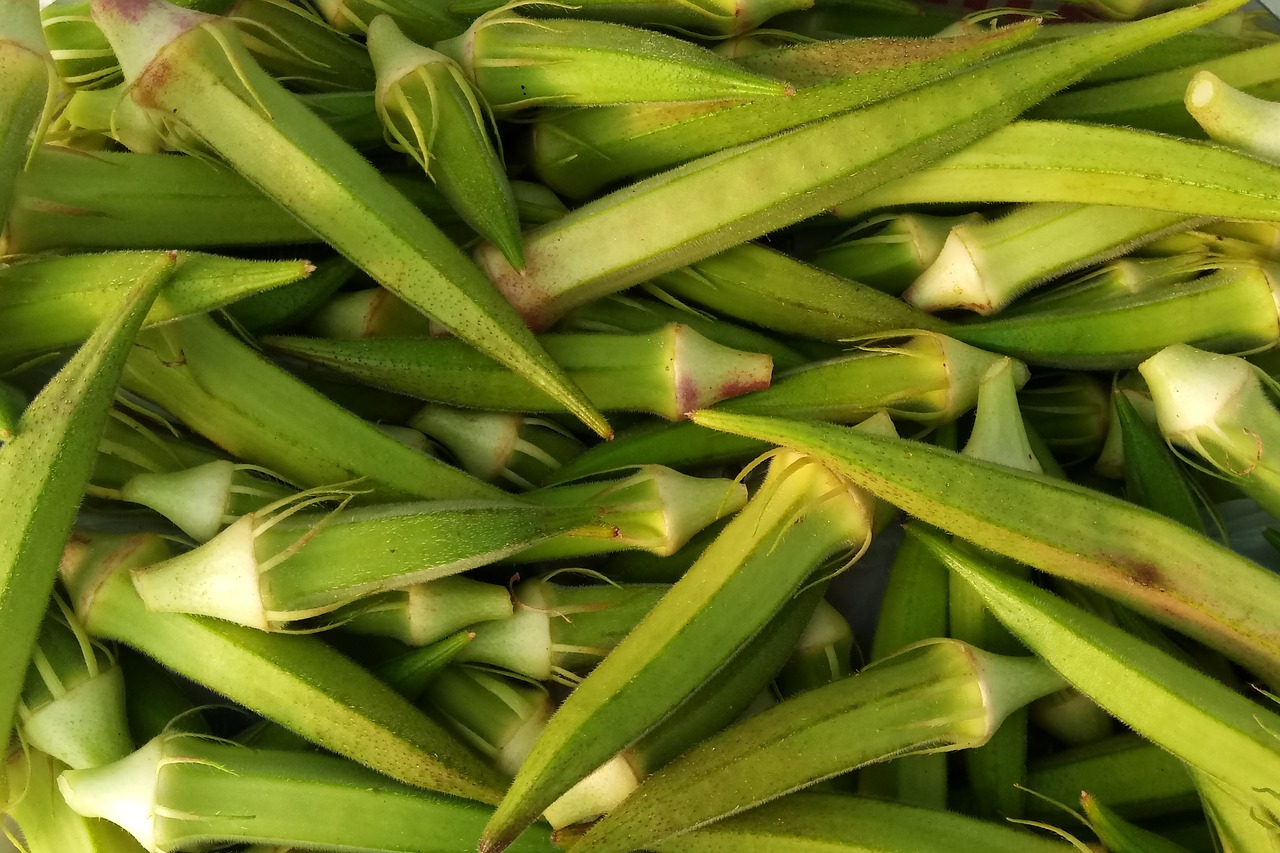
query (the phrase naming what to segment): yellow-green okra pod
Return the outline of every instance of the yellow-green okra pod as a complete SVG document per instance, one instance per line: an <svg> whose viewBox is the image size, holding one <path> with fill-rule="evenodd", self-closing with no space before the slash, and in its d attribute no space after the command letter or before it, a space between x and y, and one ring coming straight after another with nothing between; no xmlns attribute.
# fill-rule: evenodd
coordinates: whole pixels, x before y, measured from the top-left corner
<svg viewBox="0 0 1280 853"><path fill-rule="evenodd" d="M520 224L513 193L502 161L488 133L488 116L459 66L451 58L406 39L389 16L380 16L369 26L369 47L377 74L376 106L391 147L409 154L425 171L465 221L484 237L498 246L513 266L522 267Z"/></svg>
<svg viewBox="0 0 1280 853"><path fill-rule="evenodd" d="M161 263L173 265L168 278L143 322L145 328L220 308L239 299L306 278L316 268L307 261L251 261L193 252L140 251L39 257L0 268L0 355L10 358L55 350L84 340L133 282Z"/></svg>
<svg viewBox="0 0 1280 853"><path fill-rule="evenodd" d="M524 270L513 269L493 246L483 246L476 252L479 263L532 327L545 328L573 307L685 265L810 216L951 153L1009 123L1023 111L1105 63L1212 20L1235 9L1240 0L1211 0L1207 3L1097 33L999 57L977 67L860 109L814 122L766 139L715 153L604 196L526 235ZM851 137L864 143L850 150ZM727 186L741 190L726 195Z"/></svg>
<svg viewBox="0 0 1280 853"><path fill-rule="evenodd" d="M535 745L482 838L480 850L501 851L559 797L672 712L749 641L822 565L839 555L858 551L870 541L874 509L862 491L851 489L807 457L782 452L772 459L769 475L757 494L633 631L592 672L561 706Z"/></svg>
<svg viewBox="0 0 1280 853"><path fill-rule="evenodd" d="M57 575L59 559L90 476L99 439L128 350L161 285L173 269L172 254L155 258L135 275L133 287L124 294L83 345L26 408L14 434L0 449L0 501L6 508L5 523L0 528L0 634L6 638L6 653L0 657L0 741L7 744L30 659Z"/></svg>
<svg viewBox="0 0 1280 853"><path fill-rule="evenodd" d="M88 634L132 646L165 666L324 747L409 784L482 801L496 802L501 782L482 760L375 676L313 636L267 633L213 618L147 611L130 580L130 571L172 557L170 545L154 534L116 535L79 533L67 544L60 572Z"/></svg>
<svg viewBox="0 0 1280 853"><path fill-rule="evenodd" d="M303 512L324 493L285 498L242 517L198 548L132 573L134 586L148 610L209 615L262 630L287 630L288 624L329 613L362 597L444 577L489 564L547 538L592 525L601 514L595 507L575 506L548 508L506 503L446 501L332 510L328 513Z"/></svg>
<svg viewBox="0 0 1280 853"><path fill-rule="evenodd" d="M1075 687L1141 735L1180 758L1191 767L1240 792L1259 819L1275 825L1280 813L1273 786L1280 774L1280 752L1274 735L1280 725L1280 715L1130 634L1025 581L1011 577L973 553L963 553L928 532L925 537L951 570L964 577L1008 628Z"/></svg>
<svg viewBox="0 0 1280 853"><path fill-rule="evenodd" d="M367 476L379 497L503 499L508 495L434 458L404 446L271 363L206 317L194 317L144 332L145 345L131 353L121 384L158 405L213 442L244 461L261 466L303 487L322 487Z"/></svg>
<svg viewBox="0 0 1280 853"><path fill-rule="evenodd" d="M642 102L722 101L732 99L781 98L794 92L789 84L749 71L711 51L669 35L650 30L598 21L529 18L514 11L521 3L512 3L482 15L461 36L436 44L438 50L455 60L465 71L486 103L495 111L508 112L534 106L584 106Z"/></svg>
<svg viewBox="0 0 1280 853"><path fill-rule="evenodd" d="M946 158L834 207L832 212L843 218L859 218L874 210L940 203L977 204L997 202L1042 202L1129 205L1139 198L1145 207L1190 215L1280 220L1280 170L1274 165L1223 147L1131 128L1070 122L1018 120Z"/></svg>
<svg viewBox="0 0 1280 853"><path fill-rule="evenodd" d="M696 423L785 446L820 457L843 475L920 519L997 553L1091 587L1153 619L1204 642L1254 670L1272 684L1280 680L1280 628L1275 607L1259 607L1259 602L1280 601L1280 577L1176 522L1100 492L1056 480L974 460L917 442L885 438L829 425L743 415L711 410L691 416Z"/></svg>
<svg viewBox="0 0 1280 853"><path fill-rule="evenodd" d="M986 853L997 850L1025 853L1067 853L1079 849L1068 843L993 822L984 821L938 809L929 809L875 799L803 792L794 794L655 845L655 853L811 853L818 848L829 853Z"/></svg>
<svg viewBox="0 0 1280 853"><path fill-rule="evenodd" d="M715 344L684 325L671 324L649 335L543 335L540 342L584 391L594 406L604 411L646 411L674 421L690 411L769 386L773 365L769 355L742 352ZM562 403L459 341L440 338L383 338L355 341L270 337L262 342L269 348L311 360L368 383L414 397L459 407L521 412L564 412Z"/></svg>
<svg viewBox="0 0 1280 853"><path fill-rule="evenodd" d="M799 126L804 123L849 110L943 77L1012 48L1029 38L1035 25L1024 25L977 37L929 40L900 40L883 60L884 67L873 65L858 75L796 90L791 98L685 104L640 104L603 107L590 110L546 111L534 121L533 165L542 180L562 194L581 200L626 178L646 175L691 159ZM844 43L840 56L847 56L846 62L868 62L864 42ZM897 52L905 52L910 60L897 59Z"/></svg>
<svg viewBox="0 0 1280 853"><path fill-rule="evenodd" d="M163 733L121 761L98 769L63 773L58 786L77 811L111 820L127 830L153 853L197 849L209 843L264 842L305 849L325 845L378 853L412 850L421 853L455 853L468 847L491 810L486 806L408 786L340 757L310 752L257 749L175 730ZM546 828L532 830L512 848L523 853L554 853Z"/></svg>
<svg viewBox="0 0 1280 853"><path fill-rule="evenodd" d="M453 332L559 399L598 433L609 434L607 424L544 351L510 308L459 250L369 163L257 65L224 20L155 0L140 6L131 0L96 0L92 11L120 57L133 100L149 110L153 121L179 138L193 138L211 149L382 284Z"/></svg>
<svg viewBox="0 0 1280 853"><path fill-rule="evenodd" d="M25 168L51 116L61 86L43 34L37 5L26 0L5 0L0 6L0 224L7 216L19 173Z"/></svg>
<svg viewBox="0 0 1280 853"><path fill-rule="evenodd" d="M667 29L709 36L726 36L748 32L773 16L787 11L807 9L813 5L812 0L697 0L691 3L680 0L588 0L571 4L530 4L539 17L578 17L660 29ZM502 6L504 0L462 0L449 7L459 14L477 15Z"/></svg>
<svg viewBox="0 0 1280 853"><path fill-rule="evenodd" d="M1063 679L1035 658L992 655L955 640L935 640L906 649L849 677L785 701L710 738L644 781L633 794L587 833L575 846L590 853L610 853L653 848L668 839L849 770L900 755L971 748L987 742L1010 712L1063 686Z"/></svg>

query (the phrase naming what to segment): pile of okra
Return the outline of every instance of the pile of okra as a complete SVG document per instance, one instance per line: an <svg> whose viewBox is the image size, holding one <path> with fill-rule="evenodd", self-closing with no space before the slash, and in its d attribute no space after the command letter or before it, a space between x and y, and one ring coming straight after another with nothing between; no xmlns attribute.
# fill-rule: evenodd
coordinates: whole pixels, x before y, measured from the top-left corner
<svg viewBox="0 0 1280 853"><path fill-rule="evenodd" d="M383 853L1007 853L1280 852L1280 24L1238 0L1089 0L1060 14L1002 9L968 15L903 0L127 0L0 0L0 732L7 748L0 781L6 835L27 853L332 850Z"/></svg>

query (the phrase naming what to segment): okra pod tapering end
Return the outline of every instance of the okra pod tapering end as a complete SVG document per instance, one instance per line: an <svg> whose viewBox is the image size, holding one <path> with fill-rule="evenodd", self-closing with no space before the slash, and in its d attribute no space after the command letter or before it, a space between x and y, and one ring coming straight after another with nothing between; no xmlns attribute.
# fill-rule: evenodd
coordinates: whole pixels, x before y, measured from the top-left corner
<svg viewBox="0 0 1280 853"><path fill-rule="evenodd" d="M1280 162L1280 103L1255 97L1231 85L1208 70L1200 70L1189 82L1185 97L1185 105L1192 116L1214 141L1238 148L1261 158Z"/></svg>
<svg viewBox="0 0 1280 853"><path fill-rule="evenodd" d="M523 266L522 240L516 202L502 162L489 137L486 112L461 69L451 58L407 39L390 16L375 17L369 29L368 42L378 79L376 105L392 148L407 153L427 172L465 221L500 248L505 258L517 269Z"/></svg>

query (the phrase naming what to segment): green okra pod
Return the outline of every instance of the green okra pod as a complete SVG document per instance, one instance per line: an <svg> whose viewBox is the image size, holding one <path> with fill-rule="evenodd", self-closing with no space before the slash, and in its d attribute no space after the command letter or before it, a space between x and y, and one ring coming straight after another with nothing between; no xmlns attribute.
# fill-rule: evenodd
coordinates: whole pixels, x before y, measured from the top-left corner
<svg viewBox="0 0 1280 853"><path fill-rule="evenodd" d="M577 106L645 102L717 101L786 96L794 90L787 83L752 72L705 49L668 35L644 29L599 21L530 18L516 12L521 3L512 3L481 15L461 36L438 43L435 47L461 65L486 103L498 113L529 107Z"/></svg>
<svg viewBox="0 0 1280 853"><path fill-rule="evenodd" d="M655 853L806 853L818 849L835 853L986 853L993 850L1015 850L1024 853L1065 853L1077 849L1069 844L993 822L983 821L950 812L867 798L802 792L789 796L655 845Z"/></svg>
<svg viewBox="0 0 1280 853"><path fill-rule="evenodd" d="M375 102L392 148L407 153L425 170L463 219L485 238L498 245L514 267L522 266L520 225L514 196L500 157L488 135L489 118L459 66L445 55L407 40L389 16L379 16L369 27L369 48L379 76Z"/></svg>
<svg viewBox="0 0 1280 853"><path fill-rule="evenodd" d="M27 164L51 116L61 85L43 33L37 5L21 0L5 0L0 15L0 223L6 219L14 194L17 177Z"/></svg>
<svg viewBox="0 0 1280 853"><path fill-rule="evenodd" d="M936 640L903 651L854 675L785 701L710 738L651 777L576 844L584 851L603 853L653 847L668 839L848 770L903 754L966 749L985 743L1011 711L1062 686L1062 679L1033 657L1013 658L988 654L958 641Z"/></svg>
<svg viewBox="0 0 1280 853"><path fill-rule="evenodd" d="M497 561L543 539L595 523L600 513L595 507L571 506L547 508L507 503L448 501L384 505L319 513L300 512L327 495L323 491L284 498L239 519L196 549L132 573L135 588L148 610L213 616L262 630L284 630L289 623L326 614L361 597L445 577Z"/></svg>
<svg viewBox="0 0 1280 853"><path fill-rule="evenodd" d="M1185 98L1186 107L1192 116L1210 137L1219 143L1240 149L1264 159L1280 162L1280 142L1275 141L1280 135L1280 102L1254 97L1232 86L1209 71L1200 71L1189 82Z"/></svg>
<svg viewBox="0 0 1280 853"><path fill-rule="evenodd" d="M62 576L72 596L76 611L90 635L130 645L170 668L326 748L406 783L482 801L496 801L500 781L481 759L376 677L314 637L268 633L210 618L148 611L135 591L128 573L173 556L166 542L153 534L88 536L82 533L70 540L62 564Z"/></svg>
<svg viewBox="0 0 1280 853"><path fill-rule="evenodd" d="M519 318L440 230L387 182L375 168L269 76L248 55L223 20L154 0L142 8L130 0L95 0L94 15L121 58L132 97L168 131L210 147L236 169L378 281L461 337L557 397L601 435L610 432L606 424L539 346Z"/></svg>
<svg viewBox="0 0 1280 853"><path fill-rule="evenodd" d="M432 44L442 39L453 37L464 31L470 21L469 17L454 13L452 9L431 0L318 0L315 5L323 17L338 31L350 34L366 34L372 22L379 15L389 15L408 36L421 44Z"/></svg>
<svg viewBox="0 0 1280 853"><path fill-rule="evenodd" d="M715 410L747 414L767 414L855 424L882 410L902 420L931 425L951 422L975 405L980 379L1002 357L968 346L937 332L906 333L901 338L890 334L869 340L843 356L812 363L780 375L768 389L722 402ZM644 425L608 443L593 448L557 471L553 483L622 466L652 462L678 468L746 459L767 449L763 442L729 435L718 436L691 423L658 426ZM1025 380L1025 369L1018 367L1019 380Z"/></svg>
<svg viewBox="0 0 1280 853"><path fill-rule="evenodd" d="M1117 388L1114 393L1114 405L1117 424L1122 433L1126 494L1131 501L1154 510L1195 530L1205 532L1197 498L1187 477L1157 428L1139 413L1129 393Z"/></svg>
<svg viewBox="0 0 1280 853"><path fill-rule="evenodd" d="M1274 849L1280 841L1280 831L1275 820L1262 815L1253 803L1249 792L1241 791L1223 783L1203 771L1192 771L1208 821L1223 850L1241 851Z"/></svg>
<svg viewBox="0 0 1280 853"><path fill-rule="evenodd" d="M976 347L1013 355L1034 365L1086 370L1130 369L1169 345L1185 344L1216 352L1250 352L1269 348L1280 341L1280 315L1274 310L1280 265L1243 262L1218 262L1218 271L1186 281L1156 281L1139 292L1078 294L1068 304L1049 302L1042 307L1030 305L1015 314L948 328L947 333Z"/></svg>
<svg viewBox="0 0 1280 853"><path fill-rule="evenodd" d="M818 604L803 632L796 642L793 653L783 666L775 681L779 693L784 698L826 685L851 674L852 629L845 617L832 605L823 600Z"/></svg>
<svg viewBox="0 0 1280 853"><path fill-rule="evenodd" d="M801 88L790 99L769 98L744 102L693 104L642 104L545 113L535 121L533 142L534 165L541 179L559 192L575 199L587 198L625 178L650 174L696 157L768 136L835 113L847 111L942 77L1016 46L1030 37L1033 27L1021 26L978 37L905 41L909 62L868 69L865 73L813 87ZM851 61L866 61L865 44L854 42L843 46ZM881 59L897 56L891 49ZM911 57L912 48L921 55Z"/></svg>
<svg viewBox="0 0 1280 853"><path fill-rule="evenodd" d="M1258 608L1258 601L1280 600L1280 577L1253 562L1160 515L1090 489L970 459L917 442L884 438L834 426L710 411L693 414L696 423L772 442L817 455L845 476L920 519L995 552L1093 588L1151 618L1198 639L1250 667L1270 681L1280 678L1280 632L1270 608Z"/></svg>
<svg viewBox="0 0 1280 853"><path fill-rule="evenodd" d="M652 298L645 298L632 293L612 295L577 308L565 315L555 327L559 332L622 333L642 333L653 332L670 323L687 325L707 339L733 349L767 354L773 359L775 370L785 370L797 367L812 360L793 348L749 327L737 325L718 317L714 317L682 304L656 289L649 289Z"/></svg>
<svg viewBox="0 0 1280 853"><path fill-rule="evenodd" d="M655 278L653 283L677 298L710 308L719 315L731 317L775 332L832 341L840 341L878 333L905 329L944 330L946 325L906 304L860 282L828 273L755 244L743 244L720 254Z"/></svg>
<svg viewBox="0 0 1280 853"><path fill-rule="evenodd" d="M58 787L77 811L112 820L127 830L152 853L167 853L213 843L266 842L309 848L325 844L378 853L412 850L424 853L455 853L469 844L491 810L477 803L414 788L339 757L308 752L260 750L201 735L172 731L162 734L120 762L93 770L63 772ZM545 829L533 829L512 848L527 853L548 853L555 850Z"/></svg>
<svg viewBox="0 0 1280 853"><path fill-rule="evenodd" d="M1112 421L1111 388L1096 376L1076 371L1040 371L1019 391L1019 405L1030 434L1034 434L1054 456L1065 464L1072 464L1093 458L1101 449L1107 439ZM1045 460L1041 458L1041 466L1045 467Z"/></svg>
<svg viewBox="0 0 1280 853"><path fill-rule="evenodd" d="M871 535L873 511L861 492L849 489L806 457L783 453L773 459L765 484L680 581L568 698L545 729L482 838L480 850L499 851L560 796L674 710L745 644L821 565L839 553L864 547Z"/></svg>
<svg viewBox="0 0 1280 853"><path fill-rule="evenodd" d="M686 412L769 386L773 363L769 355L740 352L712 342L685 325L673 324L647 335L554 334L541 337L542 344L583 390L593 405L605 411L647 411L675 421L682 418ZM262 342L271 349L309 359L377 386L424 399L459 407L526 412L560 412L566 409L558 400L460 341L442 338L384 338L353 341L271 337Z"/></svg>
<svg viewBox="0 0 1280 853"><path fill-rule="evenodd" d="M998 313L1021 294L1060 275L1124 254L1143 242L1195 226L1204 219L1144 208L1089 205L1040 204L1023 206L1001 218L987 222L964 223L954 227L935 261L902 293L903 299L925 311L961 309L987 315Z"/></svg>
<svg viewBox="0 0 1280 853"><path fill-rule="evenodd" d="M1249 94L1266 99L1280 98L1280 75L1277 71L1277 60L1280 56L1280 42L1273 42L1206 62L1198 63L1136 79L1118 81L1055 96L1031 112L1031 116L1039 118L1124 125L1194 138L1202 134L1198 123L1185 111L1184 98L1190 80L1200 71L1208 71Z"/></svg>
<svg viewBox="0 0 1280 853"><path fill-rule="evenodd" d="M367 476L382 497L501 499L505 493L427 455L405 447L272 364L205 317L194 317L143 333L143 346L132 352L122 382L126 388L154 402L238 458L262 466L303 487L329 486Z"/></svg>
<svg viewBox="0 0 1280 853"><path fill-rule="evenodd" d="M1090 790L1123 815L1133 819L1172 814L1194 807L1197 801L1196 787L1185 765L1171 754L1134 734L1128 732L1090 745L1064 751L1031 764L1026 787L1043 795L1044 799L1032 798L1028 799L1028 811L1037 817L1044 818L1058 813L1052 802L1071 802L1084 790Z"/></svg>
<svg viewBox="0 0 1280 853"><path fill-rule="evenodd" d="M147 251L42 257L0 268L0 354L12 357L62 348L85 339L135 281L159 265L172 264L172 270L145 318L144 325L156 325L219 308L236 299L305 278L315 268L307 261L249 261L191 252L165 252Z"/></svg>
<svg viewBox="0 0 1280 853"><path fill-rule="evenodd" d="M694 4L671 0L587 0L572 5L548 4L530 5L539 17L578 16L594 20L681 31L710 36L725 36L748 32L776 14L812 7L812 0L748 0L744 2L730 2L726 0L700 0ZM449 7L458 13L481 14L503 5L503 0L462 0Z"/></svg>
<svg viewBox="0 0 1280 853"><path fill-rule="evenodd" d="M546 688L537 682L512 677L481 667L460 664L446 667L430 682L421 700L448 723L466 740L489 759L504 776L513 777L555 707Z"/></svg>
<svg viewBox="0 0 1280 853"><path fill-rule="evenodd" d="M835 206L832 212L844 218L860 218L877 209L944 203L1040 202L1127 205L1140 198L1145 207L1200 216L1280 219L1280 193L1275 192L1277 166L1223 147L1131 128L1063 121L1023 120L1014 122L946 158Z"/></svg>
<svg viewBox="0 0 1280 853"><path fill-rule="evenodd" d="M1243 791L1261 819L1275 821L1280 810L1271 785L1280 777L1280 753L1274 734L1280 727L1280 716L1134 637L1026 582L1007 575L976 557L949 547L938 537L928 539L950 568L967 579L1002 622L1069 682L1144 737L1217 780Z"/></svg>
<svg viewBox="0 0 1280 853"><path fill-rule="evenodd" d="M476 254L480 265L531 326L544 329L572 307L680 267L815 214L945 156L1009 123L1021 112L1103 64L1232 11L1240 0L1214 0L1088 36L1016 52L860 109L819 120L765 139L712 154L605 196L526 236L524 270L511 269L495 248L482 246ZM727 197L723 188L747 182L752 191ZM846 142L852 137L866 142L851 153ZM615 240L617 234L635 234L636 240Z"/></svg>
<svg viewBox="0 0 1280 853"><path fill-rule="evenodd" d="M162 255L136 272L132 284L68 363L49 381L24 412L14 435L0 449L0 502L8 508L0 537L0 633L7 638L6 653L0 660L0 742L7 743L30 659L56 578L59 559L92 469L94 455L126 354L157 293L174 266L173 255Z"/></svg>

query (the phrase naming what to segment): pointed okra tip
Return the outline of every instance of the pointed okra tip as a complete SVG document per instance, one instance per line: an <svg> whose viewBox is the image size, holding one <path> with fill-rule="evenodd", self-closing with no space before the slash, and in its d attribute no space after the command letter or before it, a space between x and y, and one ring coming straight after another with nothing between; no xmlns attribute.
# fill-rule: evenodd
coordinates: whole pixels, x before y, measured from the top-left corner
<svg viewBox="0 0 1280 853"><path fill-rule="evenodd" d="M163 0L91 0L90 9L94 21L106 36L119 61L126 81L131 83L138 79L163 49L183 34L205 23L219 20L214 16L177 6Z"/></svg>

